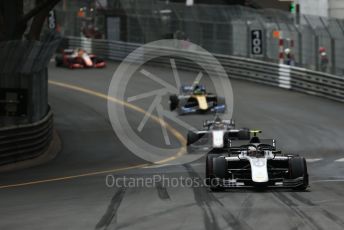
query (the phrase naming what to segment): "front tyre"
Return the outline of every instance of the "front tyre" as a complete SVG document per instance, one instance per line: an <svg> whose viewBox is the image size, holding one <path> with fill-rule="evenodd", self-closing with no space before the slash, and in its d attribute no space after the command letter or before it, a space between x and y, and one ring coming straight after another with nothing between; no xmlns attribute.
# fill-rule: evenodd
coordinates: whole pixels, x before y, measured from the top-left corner
<svg viewBox="0 0 344 230"><path fill-rule="evenodd" d="M251 139L250 130L248 128L244 128L240 130L239 129L238 138L240 140L249 140Z"/></svg>
<svg viewBox="0 0 344 230"><path fill-rule="evenodd" d="M196 133L192 131L188 131L187 136L187 145L190 145L194 143L199 140L199 135Z"/></svg>
<svg viewBox="0 0 344 230"><path fill-rule="evenodd" d="M216 178L225 179L228 177L228 169L227 162L225 158L226 157L218 157L213 160L213 171L216 177Z"/></svg>
<svg viewBox="0 0 344 230"><path fill-rule="evenodd" d="M208 153L207 157L206 166L206 184L210 187L211 191L215 192L219 192L224 190L225 189L221 186L220 181L221 179L225 179L227 175L227 163L224 157L220 157L223 155L219 154Z"/></svg>
<svg viewBox="0 0 344 230"><path fill-rule="evenodd" d="M222 155L218 154L208 153L206 157L206 173L205 171L206 185L208 185L209 186L213 184L214 183L212 183L215 178L215 176L213 170L213 159L218 157Z"/></svg>
<svg viewBox="0 0 344 230"><path fill-rule="evenodd" d="M173 111L178 107L179 101L178 96L176 95L171 95L169 99L171 100L169 100L170 104L170 110Z"/></svg>
<svg viewBox="0 0 344 230"><path fill-rule="evenodd" d="M302 185L300 185L294 188L295 190L304 191L306 190L309 184L309 178L307 168L307 164L305 158L301 157L294 157L289 160L290 175L291 179L296 179L302 177Z"/></svg>

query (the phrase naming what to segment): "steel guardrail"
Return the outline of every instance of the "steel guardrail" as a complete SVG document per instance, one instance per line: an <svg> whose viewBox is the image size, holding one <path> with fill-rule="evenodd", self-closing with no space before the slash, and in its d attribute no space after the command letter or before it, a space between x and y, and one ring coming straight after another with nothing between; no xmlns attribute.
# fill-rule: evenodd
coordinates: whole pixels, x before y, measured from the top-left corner
<svg viewBox="0 0 344 230"><path fill-rule="evenodd" d="M4 165L30 159L37 157L43 154L49 146L53 137L53 114L50 108L49 111L45 117L39 121L34 123L21 125L12 126L10 127L0 128L0 165Z"/></svg>
<svg viewBox="0 0 344 230"><path fill-rule="evenodd" d="M344 77L337 76L330 74L282 64L270 63L262 61L240 57L230 56L218 54L213 54L220 62L228 74L230 78L245 80L304 93L322 97L337 101L344 102ZM134 50L142 45L141 44L129 43L118 41L113 41L97 39L91 39L76 37L68 37L66 43L69 48L82 48L95 54L111 60L121 61ZM203 60L207 60L205 54L190 50L179 51L158 47L152 47L152 54L169 54L175 52L175 54L182 53L184 57L188 57L186 61L179 62L178 68L182 68L188 70L196 70L194 65L192 65L192 60L202 57ZM166 61L157 59L153 61L158 64L164 65L168 64Z"/></svg>

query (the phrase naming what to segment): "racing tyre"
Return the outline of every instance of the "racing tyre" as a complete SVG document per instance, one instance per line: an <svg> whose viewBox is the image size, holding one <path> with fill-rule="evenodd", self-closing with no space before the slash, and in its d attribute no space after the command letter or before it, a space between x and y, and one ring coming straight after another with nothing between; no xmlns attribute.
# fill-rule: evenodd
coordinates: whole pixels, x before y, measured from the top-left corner
<svg viewBox="0 0 344 230"><path fill-rule="evenodd" d="M176 95L171 95L170 98L170 109L171 111L175 110L178 106L179 102L178 96Z"/></svg>
<svg viewBox="0 0 344 230"><path fill-rule="evenodd" d="M187 136L187 145L193 144L194 143L199 140L199 138L198 134L192 131L188 131Z"/></svg>
<svg viewBox="0 0 344 230"><path fill-rule="evenodd" d="M239 129L238 138L240 140L249 140L251 139L250 130L248 128L244 128L240 130Z"/></svg>
<svg viewBox="0 0 344 230"><path fill-rule="evenodd" d="M56 56L55 59L55 63L56 67L61 67L63 65L63 61L61 56Z"/></svg>
<svg viewBox="0 0 344 230"><path fill-rule="evenodd" d="M221 97L217 97L216 100L216 105L225 105L225 98Z"/></svg>
<svg viewBox="0 0 344 230"><path fill-rule="evenodd" d="M215 176L213 170L213 159L218 157L222 155L218 154L208 153L206 157L206 170L205 174L206 180L206 185L210 186L213 179L215 179Z"/></svg>
<svg viewBox="0 0 344 230"><path fill-rule="evenodd" d="M309 180L308 175L307 166L305 158L301 157L294 157L289 160L290 175L291 179L294 179L302 177L303 179L303 184L298 186L293 189L297 190L302 191L306 190L309 184Z"/></svg>
<svg viewBox="0 0 344 230"><path fill-rule="evenodd" d="M227 172L227 162L225 158L223 157L218 157L214 159L213 160L213 171L216 177L221 179L225 179L226 178L228 173Z"/></svg>
<svg viewBox="0 0 344 230"><path fill-rule="evenodd" d="M226 148L230 147L230 141L231 139L229 134L227 133L225 133L223 137L224 139L224 148Z"/></svg>
<svg viewBox="0 0 344 230"><path fill-rule="evenodd" d="M188 153L190 153L194 150L193 149L190 145L194 143L199 140L199 138L198 134L192 131L188 131L187 136L187 149Z"/></svg>
<svg viewBox="0 0 344 230"><path fill-rule="evenodd" d="M224 113L227 109L226 107L226 103L225 98L220 97L216 97L216 101L214 105L215 106L217 106L224 105L225 107L223 111L219 111L220 113Z"/></svg>
<svg viewBox="0 0 344 230"><path fill-rule="evenodd" d="M210 189L214 192L219 192L224 190L224 187L221 186L221 184L219 184L219 179L223 179L227 178L227 162L224 157L221 157L221 154L220 156L214 157L212 159L212 165L213 177L214 178L210 179Z"/></svg>

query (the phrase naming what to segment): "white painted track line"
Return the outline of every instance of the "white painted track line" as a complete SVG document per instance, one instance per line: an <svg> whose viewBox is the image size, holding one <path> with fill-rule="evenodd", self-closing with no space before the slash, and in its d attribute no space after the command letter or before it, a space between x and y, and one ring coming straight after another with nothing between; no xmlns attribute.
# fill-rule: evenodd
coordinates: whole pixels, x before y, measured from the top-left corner
<svg viewBox="0 0 344 230"><path fill-rule="evenodd" d="M317 162L323 160L323 158L308 158L305 160L309 163Z"/></svg>
<svg viewBox="0 0 344 230"><path fill-rule="evenodd" d="M340 158L340 159L335 160L335 162L344 162L344 158Z"/></svg>

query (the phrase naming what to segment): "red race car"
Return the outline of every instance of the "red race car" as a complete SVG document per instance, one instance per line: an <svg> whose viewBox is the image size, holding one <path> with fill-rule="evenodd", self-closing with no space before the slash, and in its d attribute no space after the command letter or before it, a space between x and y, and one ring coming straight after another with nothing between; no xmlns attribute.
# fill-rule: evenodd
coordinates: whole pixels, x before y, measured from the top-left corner
<svg viewBox="0 0 344 230"><path fill-rule="evenodd" d="M61 54L57 54L55 58L55 63L57 67L67 67L72 69L75 68L102 68L106 66L106 62L102 59L98 57L97 57L93 54L88 54L85 50L81 49L64 49Z"/></svg>

